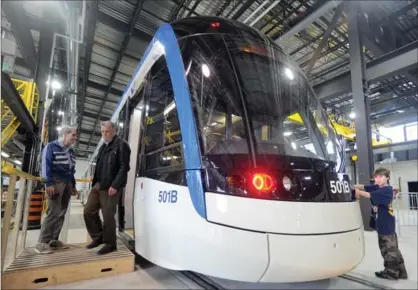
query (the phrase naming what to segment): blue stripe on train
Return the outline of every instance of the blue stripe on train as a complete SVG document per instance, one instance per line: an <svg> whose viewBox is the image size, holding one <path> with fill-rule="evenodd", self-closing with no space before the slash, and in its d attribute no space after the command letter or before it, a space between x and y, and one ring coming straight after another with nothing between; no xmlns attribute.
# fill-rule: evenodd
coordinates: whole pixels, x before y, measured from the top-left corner
<svg viewBox="0 0 418 290"><path fill-rule="evenodd" d="M167 24L163 24L158 30L154 38L162 44L165 48L165 55L174 93L175 103L179 113L178 115L182 137L185 162L187 184L189 189L192 202L196 210L201 217L206 218L206 210L201 171L202 166L200 152L197 147L198 141L195 119L193 113L190 94L180 50L176 36L171 25Z"/></svg>
<svg viewBox="0 0 418 290"><path fill-rule="evenodd" d="M196 145L198 141L196 126L192 109L191 100L183 62L180 52L177 39L173 30L170 24L163 24L158 30L143 56L133 76L126 87L121 99L117 107L118 108L129 92L128 90L132 82L135 78L140 68L149 55L155 43L158 41L165 47L165 55L174 93L174 97L177 109L182 113L178 115L182 137L184 155L186 172L186 179L192 202L195 209L201 217L206 218L206 210L201 171L202 166L200 153ZM116 110L112 116L112 120L116 118L120 111Z"/></svg>

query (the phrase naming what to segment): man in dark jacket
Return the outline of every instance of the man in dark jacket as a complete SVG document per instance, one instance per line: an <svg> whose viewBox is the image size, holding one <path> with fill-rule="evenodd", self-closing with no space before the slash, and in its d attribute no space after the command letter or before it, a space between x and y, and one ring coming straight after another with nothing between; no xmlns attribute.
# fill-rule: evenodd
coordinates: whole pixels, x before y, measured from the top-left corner
<svg viewBox="0 0 418 290"><path fill-rule="evenodd" d="M99 255L110 253L117 249L116 242L116 227L115 216L119 198L127 182L127 174L130 169L129 165L131 152L128 143L116 135L116 124L107 121L101 123L101 131L104 143L100 148L98 153L92 187L86 204L84 208L84 216L86 227L93 241L86 247L90 249L97 247L104 243L104 247L97 251ZM98 213L101 208L103 216L103 226Z"/></svg>

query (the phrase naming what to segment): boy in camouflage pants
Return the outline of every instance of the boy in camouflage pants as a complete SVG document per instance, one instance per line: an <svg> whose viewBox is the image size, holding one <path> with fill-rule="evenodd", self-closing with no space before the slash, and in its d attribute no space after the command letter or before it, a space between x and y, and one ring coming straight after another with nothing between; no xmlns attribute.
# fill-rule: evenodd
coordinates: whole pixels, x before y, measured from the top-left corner
<svg viewBox="0 0 418 290"><path fill-rule="evenodd" d="M376 229L378 236L379 247L384 261L384 271L375 272L376 277L393 280L408 278L403 258L398 246L398 242L395 227L395 218L392 207L393 195L393 188L388 183L390 176L390 171L384 168L377 168L373 174L375 185L356 185L356 197L363 196L372 200L373 218L375 219Z"/></svg>

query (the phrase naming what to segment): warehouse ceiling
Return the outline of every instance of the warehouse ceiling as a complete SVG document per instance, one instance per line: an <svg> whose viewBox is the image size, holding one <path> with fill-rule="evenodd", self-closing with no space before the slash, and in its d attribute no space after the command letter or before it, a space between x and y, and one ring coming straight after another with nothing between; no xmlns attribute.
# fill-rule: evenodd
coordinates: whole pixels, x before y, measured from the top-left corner
<svg viewBox="0 0 418 290"><path fill-rule="evenodd" d="M321 101L328 111L348 121L353 104L349 77L350 61L346 13L341 1L245 0L166 0L162 1L148 0L128 1L87 1L86 23L84 31L84 43L80 46L79 63L78 118L79 140L76 148L78 156L86 156L93 151L100 140L99 121L110 117L155 32L161 24L187 17L213 15L238 20L252 26L278 42L308 75L311 82ZM372 124L392 125L409 121L416 121L418 104L417 84L418 74L416 62L392 73L388 69L389 60L404 57L404 47L417 47L418 29L418 1L362 1L362 11L365 59L371 74L373 69L380 75L369 82L369 92ZM81 6L82 1L2 1L2 30L17 42L19 49L15 63L15 77L33 78L36 69L38 71L37 82L40 87L41 95L44 96L46 75L48 71L53 32L65 34L66 24L66 6ZM67 74L66 41L58 40L54 60L54 72L65 83ZM50 136L54 137L61 112L66 105L65 100L67 92L63 90L56 94L52 106L50 122ZM18 22L7 14L19 13ZM324 34L330 36L324 40Z"/></svg>

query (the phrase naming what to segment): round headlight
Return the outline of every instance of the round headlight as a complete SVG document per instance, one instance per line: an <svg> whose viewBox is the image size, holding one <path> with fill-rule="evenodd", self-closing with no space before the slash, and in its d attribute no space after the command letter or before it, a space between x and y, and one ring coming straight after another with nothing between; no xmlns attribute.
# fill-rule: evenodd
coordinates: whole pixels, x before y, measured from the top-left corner
<svg viewBox="0 0 418 290"><path fill-rule="evenodd" d="M284 188L288 191L291 189L292 185L292 183L289 177L285 176L284 176L282 181L283 183Z"/></svg>

